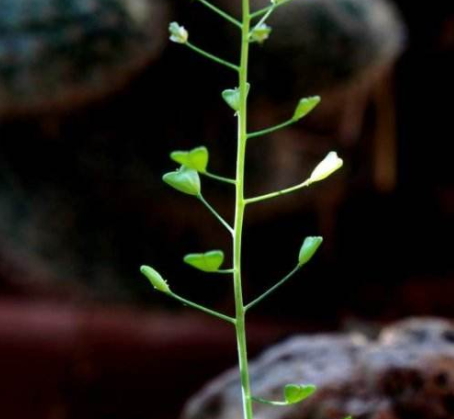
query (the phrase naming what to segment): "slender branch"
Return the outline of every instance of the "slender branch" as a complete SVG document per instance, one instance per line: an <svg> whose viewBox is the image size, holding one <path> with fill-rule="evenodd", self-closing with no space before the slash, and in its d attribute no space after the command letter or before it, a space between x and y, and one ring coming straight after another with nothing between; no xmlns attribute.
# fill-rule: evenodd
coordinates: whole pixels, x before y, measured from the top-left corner
<svg viewBox="0 0 454 419"><path fill-rule="evenodd" d="M243 24L231 16L227 13L205 0L196 0L199 1L199 2L231 23L241 29Z"/></svg>
<svg viewBox="0 0 454 419"><path fill-rule="evenodd" d="M291 125L296 122L298 122L293 119L289 120L275 126L269 128L254 132L248 134L248 139L257 137L265 135L273 132Z"/></svg>
<svg viewBox="0 0 454 419"><path fill-rule="evenodd" d="M271 7L267 12L254 27L250 32L249 36L251 36L252 33L263 24L265 23L265 22L268 18L273 12L275 8L276 7Z"/></svg>
<svg viewBox="0 0 454 419"><path fill-rule="evenodd" d="M201 174L218 181L235 185L236 183L237 182L233 179L221 176L205 171L206 172L200 172Z"/></svg>
<svg viewBox="0 0 454 419"><path fill-rule="evenodd" d="M223 314L216 311L203 306L186 299L172 292L168 294L166 295L168 295L179 301L185 305L186 305L199 310L206 313L219 318L230 323L234 324L236 323L235 319L229 316Z"/></svg>
<svg viewBox="0 0 454 419"><path fill-rule="evenodd" d="M301 266L299 265L298 265L289 273L282 279L277 283L253 301L246 305L245 310L248 310L257 304L273 292L282 285L288 280L299 270Z"/></svg>
<svg viewBox="0 0 454 419"><path fill-rule="evenodd" d="M233 269L221 269L223 270L219 270L214 273L227 274L231 274L235 272L235 270Z"/></svg>
<svg viewBox="0 0 454 419"><path fill-rule="evenodd" d="M268 400L258 397L253 396L252 399L257 402L264 404L275 406L285 406L289 405L289 403L285 401L274 401Z"/></svg>
<svg viewBox="0 0 454 419"><path fill-rule="evenodd" d="M186 45L193 50L198 53L207 58L212 60L233 70L237 72L239 71L239 67L238 66L218 57L199 48L188 41L183 45Z"/></svg>
<svg viewBox="0 0 454 419"><path fill-rule="evenodd" d="M293 192L308 186L310 185L310 183L307 179L306 181L300 184L278 191L263 195L247 199L246 200L246 204L254 203L262 201L283 195Z"/></svg>
<svg viewBox="0 0 454 419"><path fill-rule="evenodd" d="M263 15L267 13L271 9L273 10L291 1L292 0L282 0L280 3L274 4L261 9L249 15L252 20Z"/></svg>
<svg viewBox="0 0 454 419"><path fill-rule="evenodd" d="M234 230L214 208L206 201L202 195L197 196L200 200L210 211L232 235L234 234Z"/></svg>

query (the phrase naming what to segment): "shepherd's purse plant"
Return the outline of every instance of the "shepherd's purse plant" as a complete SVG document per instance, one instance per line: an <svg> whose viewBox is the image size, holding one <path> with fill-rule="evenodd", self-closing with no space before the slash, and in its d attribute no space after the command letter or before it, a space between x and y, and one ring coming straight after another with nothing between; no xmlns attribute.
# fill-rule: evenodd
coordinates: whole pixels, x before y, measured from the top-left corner
<svg viewBox="0 0 454 419"><path fill-rule="evenodd" d="M248 363L246 331L246 314L250 310L284 283L310 261L323 241L322 237L308 237L304 239L294 266L287 275L261 295L246 303L243 298L242 275L242 245L244 217L247 206L297 191L325 179L342 166L342 161L333 150L314 168L309 178L291 187L255 197L246 197L244 192L246 151L248 142L254 139L290 125L300 120L310 113L320 103L320 98L316 96L301 99L297 104L294 112L288 120L276 126L253 132L248 131L247 117L248 113L248 94L251 87L248 81L248 70L250 46L254 43L263 43L271 35L271 27L265 23L274 11L292 0L272 0L267 7L251 12L250 0L242 0L242 17L240 21L206 0L196 0L236 27L241 32L241 50L238 64L229 62L192 44L187 29L175 22L171 23L169 28L171 41L185 46L238 74L238 86L224 90L222 96L228 106L234 110L237 121L237 145L235 178L227 178L208 171L209 152L206 147L200 146L188 151L175 151L170 154L171 159L181 165L178 170L163 175L164 182L180 192L194 197L207 207L232 236L233 260L230 267L223 269L224 253L220 250L211 250L204 253L187 254L183 261L195 268L205 272L231 275L233 282L235 309L235 316L227 315L190 301L175 293L160 273L150 266L142 266L141 271L148 279L155 289L177 300L186 305L202 311L229 323L235 328L237 344L244 419L253 419L253 402L282 406L297 403L310 396L315 390L315 386L307 384L291 383L283 387L283 400L266 400L252 393ZM203 196L201 178L205 176L232 185L235 191L234 214L233 225L225 220L210 204Z"/></svg>

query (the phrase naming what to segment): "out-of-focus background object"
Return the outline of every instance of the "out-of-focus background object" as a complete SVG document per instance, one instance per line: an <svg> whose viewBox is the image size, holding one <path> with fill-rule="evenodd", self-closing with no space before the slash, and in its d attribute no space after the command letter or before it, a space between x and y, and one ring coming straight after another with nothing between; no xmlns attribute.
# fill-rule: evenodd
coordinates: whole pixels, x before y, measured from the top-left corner
<svg viewBox="0 0 454 419"><path fill-rule="evenodd" d="M84 418L89 419L128 419L151 418L169 419L177 417L184 401L215 373L235 363L235 342L231 338L231 328L212 319L195 315L152 313L122 308L82 307L47 302L26 302L0 300L0 365L2 372L0 387L3 418L18 419ZM289 332L292 328L256 324L250 331L251 353L256 353L259 348Z"/></svg>
<svg viewBox="0 0 454 419"><path fill-rule="evenodd" d="M168 152L204 144L210 148L212 171L233 176L235 122L218 93L237 84L234 75L181 47L166 43L167 24L176 19L190 31L193 42L232 61L238 59L232 30L199 3L170 0L5 0L0 9L0 293L0 358L5 364L0 379L0 400L5 418L175 418L186 397L209 378L235 362L231 332L156 294L137 270L143 262L157 267L181 294L228 313L232 306L230 283L199 273L177 261L186 253L222 247L229 254L229 237L198 203L167 188L161 181L161 174L174 168ZM454 316L454 267L449 240L454 234L454 179L451 168L452 106L443 100L453 96L454 11L452 2L433 1L430 5L403 0L294 0L273 15L271 40L253 48L250 129L259 129L287 119L301 95L322 94L323 104L309 117L287 130L251 142L247 188L251 195L298 183L329 150L336 149L346 162L343 171L307 191L252 207L247 215L244 266L247 299L252 298L287 272L305 235L322 234L326 242L321 252L292 282L251 313L251 354L293 332L337 329L347 320L359 319L380 322L411 314ZM205 196L230 220L232 196L230 188L207 181L203 184ZM218 0L216 4L234 13L235 2Z"/></svg>
<svg viewBox="0 0 454 419"><path fill-rule="evenodd" d="M55 111L81 105L119 89L136 73L158 56L163 47L167 32L166 23L169 19L168 8L163 0L72 0L68 1L50 0L4 0L0 20L0 114L6 114Z"/></svg>
<svg viewBox="0 0 454 419"><path fill-rule="evenodd" d="M283 387L289 383L311 383L317 387L315 394L302 402L281 408L258 403L255 408L256 417L274 419L334 419L348 415L369 419L387 418L394 419L417 418L426 419L450 419L453 414L454 342L454 328L452 323L441 319L425 319L410 319L393 324L381 331L377 339L372 340L358 333L352 334L297 335L269 349L251 364L251 384L257 396L269 400L282 400ZM243 415L240 396L241 388L238 371L231 370L213 381L188 402L183 419L241 419Z"/></svg>

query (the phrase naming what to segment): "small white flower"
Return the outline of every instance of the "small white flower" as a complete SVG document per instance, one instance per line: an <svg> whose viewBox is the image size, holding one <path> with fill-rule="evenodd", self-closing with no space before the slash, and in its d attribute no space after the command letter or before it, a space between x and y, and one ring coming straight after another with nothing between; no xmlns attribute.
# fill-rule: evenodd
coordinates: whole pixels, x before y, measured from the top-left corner
<svg viewBox="0 0 454 419"><path fill-rule="evenodd" d="M262 23L254 28L251 32L250 38L252 42L255 42L262 43L269 38L269 36L272 30L272 28L264 23Z"/></svg>
<svg viewBox="0 0 454 419"><path fill-rule="evenodd" d="M309 183L320 181L326 178L330 175L337 170L342 167L343 163L342 159L338 157L337 153L333 151L328 153L326 157L318 164L311 174L309 179Z"/></svg>
<svg viewBox="0 0 454 419"><path fill-rule="evenodd" d="M187 43L188 39L188 33L186 29L182 26L180 26L177 22L173 22L169 25L170 39L171 41L176 43L183 44Z"/></svg>

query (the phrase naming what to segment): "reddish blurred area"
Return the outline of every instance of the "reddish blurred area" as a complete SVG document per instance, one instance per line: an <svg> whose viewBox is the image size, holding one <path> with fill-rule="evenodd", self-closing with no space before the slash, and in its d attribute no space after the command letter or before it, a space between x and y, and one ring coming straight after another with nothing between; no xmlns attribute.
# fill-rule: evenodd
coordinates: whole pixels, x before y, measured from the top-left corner
<svg viewBox="0 0 454 419"><path fill-rule="evenodd" d="M235 363L235 344L231 327L203 316L187 314L155 313L124 308L83 307L52 302L13 301L2 299L0 303L0 395L3 419L66 419L114 418L131 419L151 417L159 419L177 418L184 401L206 381ZM297 329L296 323L286 325L252 321L249 332L251 356L273 341L277 341Z"/></svg>

